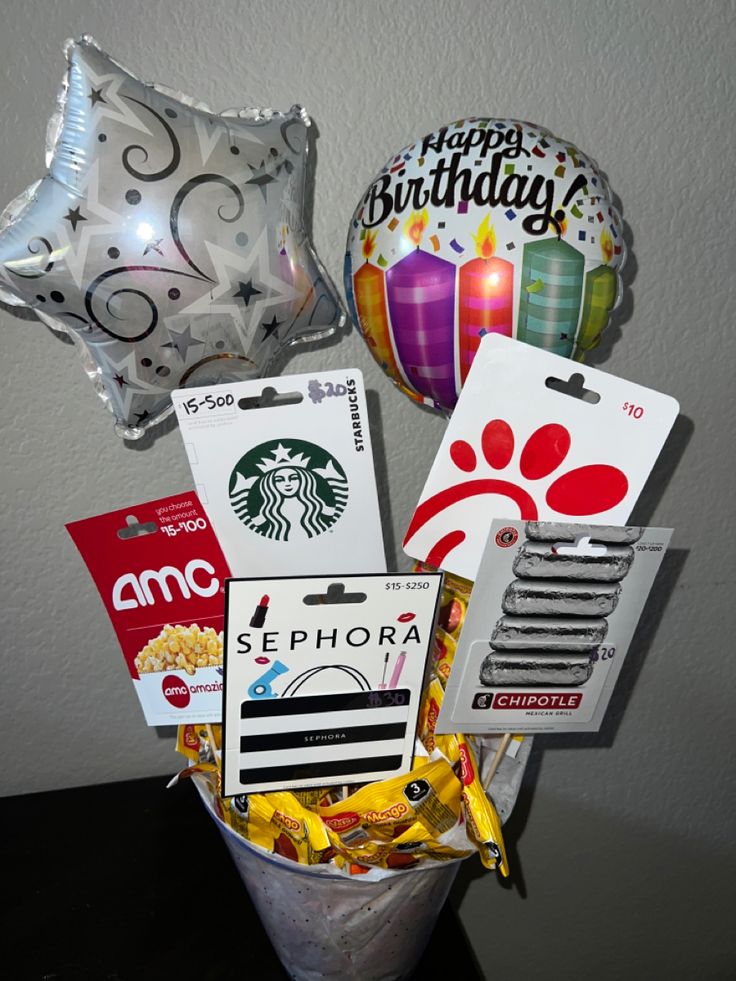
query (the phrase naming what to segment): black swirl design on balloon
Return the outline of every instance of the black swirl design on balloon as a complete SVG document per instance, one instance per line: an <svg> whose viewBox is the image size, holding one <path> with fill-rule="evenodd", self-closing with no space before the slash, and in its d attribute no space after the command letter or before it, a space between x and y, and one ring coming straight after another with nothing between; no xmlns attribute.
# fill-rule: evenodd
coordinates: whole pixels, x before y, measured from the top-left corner
<svg viewBox="0 0 736 981"><path fill-rule="evenodd" d="M173 155L169 164L155 173L147 173L139 171L130 162L130 156L133 152L137 151L143 154L143 163L147 162L149 158L148 151L141 144L133 144L125 148L122 155L122 162L125 169L132 176L141 181L152 182L162 180L174 173L180 164L181 158L181 149L173 130L163 117L145 103L129 96L123 96L127 101L132 102L140 106L156 118L162 125L171 143Z"/></svg>
<svg viewBox="0 0 736 981"><path fill-rule="evenodd" d="M95 295L99 288L112 277L128 273L145 272L163 273L169 276L182 276L187 278L201 280L200 276L195 276L177 270L155 266L134 265L114 268L99 275L88 287L85 296L85 308L92 322L102 331L112 337L125 343L134 343L148 337L156 328L159 317L158 308L152 296L137 287L120 287L109 294L105 300L105 308L108 315L118 321L133 321L138 325L144 321L138 313L133 317L121 317L111 309L112 302L123 296L134 296L140 298L148 308L148 322L143 330L133 336L128 336L118 333L100 320L93 310Z"/></svg>
<svg viewBox="0 0 736 981"><path fill-rule="evenodd" d="M298 155L302 153L306 144L306 127L304 121L298 117L290 117L282 122L280 126L280 131L282 139L291 152ZM300 130L300 137L295 144L292 143L288 134L290 129L295 126Z"/></svg>
<svg viewBox="0 0 736 981"><path fill-rule="evenodd" d="M193 260L182 242L179 231L179 212L186 197L197 188L208 183L220 183L231 192L237 201L237 211L232 217L226 217L223 213L223 205L219 206L217 210L218 217L223 221L229 223L235 222L242 217L244 210L244 197L237 185L223 175L211 173L196 176L187 181L176 194L172 203L170 214L170 230L177 249L182 257L192 270L209 281L214 282Z"/></svg>
<svg viewBox="0 0 736 981"><path fill-rule="evenodd" d="M41 271L27 272L20 272L15 269L8 263L4 264L7 271L18 278L29 279L39 279L52 269L54 265L54 261L50 259L53 249L51 243L44 237L38 236L30 239L27 245L27 249L30 254L37 257L41 252L42 245L48 260L45 266Z"/></svg>

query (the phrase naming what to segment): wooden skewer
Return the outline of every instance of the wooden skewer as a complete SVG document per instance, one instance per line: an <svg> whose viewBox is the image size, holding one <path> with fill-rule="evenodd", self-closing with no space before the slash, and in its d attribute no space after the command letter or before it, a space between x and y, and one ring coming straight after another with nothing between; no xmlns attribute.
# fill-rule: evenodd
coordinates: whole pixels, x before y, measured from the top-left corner
<svg viewBox="0 0 736 981"><path fill-rule="evenodd" d="M489 771L484 783L484 789L488 790L492 780L495 775L508 747L513 735L512 733L505 733L502 738L499 746L492 761Z"/></svg>

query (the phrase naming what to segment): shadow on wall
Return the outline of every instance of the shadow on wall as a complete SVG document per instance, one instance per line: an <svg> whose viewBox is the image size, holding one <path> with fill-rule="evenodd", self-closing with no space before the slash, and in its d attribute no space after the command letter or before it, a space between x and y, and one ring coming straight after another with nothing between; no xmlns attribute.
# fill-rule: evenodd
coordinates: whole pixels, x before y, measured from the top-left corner
<svg viewBox="0 0 736 981"><path fill-rule="evenodd" d="M568 733L536 735L516 804L504 827L504 837L511 871L508 878L498 880L504 889L516 891L524 899L528 896L518 844L525 829L537 788L545 752L569 749L599 749L612 747L645 658L655 639L658 628L685 564L689 551L684 549L670 549L664 557L658 575L643 612L637 629L625 659L600 730L592 733ZM464 862L453 890L453 903L457 906L471 882L487 875L478 862Z"/></svg>
<svg viewBox="0 0 736 981"><path fill-rule="evenodd" d="M527 900L515 892L494 893L473 882L477 859L463 863L450 900L454 909L469 888L461 913L484 977L520 981L589 981L690 981L734 978L736 939L723 899L732 896L736 865L733 850L709 846L696 836L698 813L693 813L693 824L651 827L600 811L582 801L558 798L548 793L537 802L550 832L527 836L525 844L534 885ZM524 817L520 809L509 818L509 837L517 838L516 822ZM574 838L566 842L563 829L569 829Z"/></svg>

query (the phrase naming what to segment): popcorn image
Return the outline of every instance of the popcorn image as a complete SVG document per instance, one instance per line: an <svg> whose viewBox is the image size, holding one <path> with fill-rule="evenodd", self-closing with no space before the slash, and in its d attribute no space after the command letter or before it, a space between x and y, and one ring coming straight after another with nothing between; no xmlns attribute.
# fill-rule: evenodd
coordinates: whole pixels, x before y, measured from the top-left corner
<svg viewBox="0 0 736 981"><path fill-rule="evenodd" d="M166 624L158 636L150 640L135 658L135 666L139 674L176 670L185 670L188 675L193 675L197 668L220 666L223 662L223 634L215 632L211 627L201 628L195 623L188 626Z"/></svg>

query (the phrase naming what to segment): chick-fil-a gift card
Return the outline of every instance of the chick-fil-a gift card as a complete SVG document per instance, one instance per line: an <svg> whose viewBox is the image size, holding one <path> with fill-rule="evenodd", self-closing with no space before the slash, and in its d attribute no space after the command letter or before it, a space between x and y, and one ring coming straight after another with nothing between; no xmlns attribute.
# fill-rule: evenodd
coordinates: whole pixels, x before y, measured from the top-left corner
<svg viewBox="0 0 736 981"><path fill-rule="evenodd" d="M235 576L331 573L335 571L385 572L386 567L365 395L361 373L353 369L321 372L174 391L172 397L197 490Z"/></svg>
<svg viewBox="0 0 736 981"><path fill-rule="evenodd" d="M404 549L410 556L474 582L493 518L508 517L537 520L625 524L659 454L680 408L672 397L497 334L487 334L481 342L404 539Z"/></svg>
<svg viewBox="0 0 736 981"><path fill-rule="evenodd" d="M211 525L194 491L75 521L66 525L93 578L115 630L148 726L220 721L222 712L224 583L230 572Z"/></svg>
<svg viewBox="0 0 736 981"><path fill-rule="evenodd" d="M228 580L226 594L223 796L259 791L370 782L411 769L418 711L441 593L441 573Z"/></svg>

